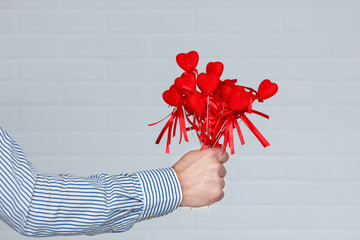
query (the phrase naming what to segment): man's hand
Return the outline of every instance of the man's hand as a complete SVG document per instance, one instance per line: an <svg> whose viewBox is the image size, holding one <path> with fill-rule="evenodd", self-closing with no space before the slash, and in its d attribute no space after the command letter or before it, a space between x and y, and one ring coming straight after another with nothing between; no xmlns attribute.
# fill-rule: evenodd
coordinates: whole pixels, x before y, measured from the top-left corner
<svg viewBox="0 0 360 240"><path fill-rule="evenodd" d="M223 164L228 160L229 156L226 152L222 155L223 149L221 148L208 148L201 151L197 150L191 151L187 153L172 167L175 171L180 182L183 197L180 206L183 207L198 207L207 206L221 200L224 196L223 189L225 185L224 177L226 174L226 170Z"/></svg>

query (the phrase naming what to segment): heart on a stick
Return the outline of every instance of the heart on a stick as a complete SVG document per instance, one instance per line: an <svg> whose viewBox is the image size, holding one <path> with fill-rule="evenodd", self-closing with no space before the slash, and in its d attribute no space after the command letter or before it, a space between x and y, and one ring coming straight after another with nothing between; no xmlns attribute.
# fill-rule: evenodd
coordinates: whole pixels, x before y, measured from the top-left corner
<svg viewBox="0 0 360 240"><path fill-rule="evenodd" d="M196 89L196 77L194 73L192 72L184 72L181 76L181 77L176 78L174 83L177 90L180 92L185 94L190 92L183 88L185 87L194 90Z"/></svg>
<svg viewBox="0 0 360 240"><path fill-rule="evenodd" d="M219 62L209 62L206 67L206 73L211 74L213 74L219 77L221 76L223 71L224 67L223 63Z"/></svg>
<svg viewBox="0 0 360 240"><path fill-rule="evenodd" d="M182 96L176 89L174 85L172 85L169 89L169 90L164 91L162 95L163 98L166 103L172 106L177 106L181 104L182 102Z"/></svg>
<svg viewBox="0 0 360 240"><path fill-rule="evenodd" d="M278 90L278 86L276 83L272 83L269 79L264 79L260 84L258 90L259 101L264 101L262 100L267 99L275 95Z"/></svg>
<svg viewBox="0 0 360 240"><path fill-rule="evenodd" d="M194 71L197 65L199 60L199 56L197 52L195 51L191 51L187 53L181 53L176 56L176 60L178 64L183 70L187 72L191 72Z"/></svg>
<svg viewBox="0 0 360 240"><path fill-rule="evenodd" d="M246 92L244 88L242 87L235 87L232 91L229 97L229 106L231 110L236 111L244 110L244 109L248 108L249 104L250 104L251 96L250 92Z"/></svg>
<svg viewBox="0 0 360 240"><path fill-rule="evenodd" d="M199 94L196 93L194 94L189 95L187 99L188 107L190 107L197 115L201 115L204 111L206 107L206 102L203 97Z"/></svg>
<svg viewBox="0 0 360 240"><path fill-rule="evenodd" d="M213 74L200 73L198 76L197 81L197 85L202 92L207 95L211 94L214 90L216 90L218 86L220 81L219 77Z"/></svg>

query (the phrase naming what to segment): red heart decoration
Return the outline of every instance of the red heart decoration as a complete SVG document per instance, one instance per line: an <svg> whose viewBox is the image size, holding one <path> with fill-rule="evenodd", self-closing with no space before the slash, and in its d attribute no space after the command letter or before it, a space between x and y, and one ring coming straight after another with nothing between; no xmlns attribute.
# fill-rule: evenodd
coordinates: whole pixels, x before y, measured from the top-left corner
<svg viewBox="0 0 360 240"><path fill-rule="evenodd" d="M224 85L230 85L234 86L237 82L237 79L226 79L222 81L221 84Z"/></svg>
<svg viewBox="0 0 360 240"><path fill-rule="evenodd" d="M182 93L187 94L187 93L190 92L183 88L185 86L191 89L195 90L196 88L196 77L194 73L192 72L184 72L181 76L181 77L176 78L174 84L178 91Z"/></svg>
<svg viewBox="0 0 360 240"><path fill-rule="evenodd" d="M187 53L181 53L176 56L176 60L180 68L187 72L191 72L195 69L197 65L199 60L199 56L197 52L195 51L191 51Z"/></svg>
<svg viewBox="0 0 360 240"><path fill-rule="evenodd" d="M221 76L223 71L224 67L223 63L219 62L209 62L206 67L206 73L210 74L214 74L219 77Z"/></svg>
<svg viewBox="0 0 360 240"><path fill-rule="evenodd" d="M206 103L203 97L199 94L192 94L187 97L188 108L189 106L197 115L201 115L204 111L206 107Z"/></svg>
<svg viewBox="0 0 360 240"><path fill-rule="evenodd" d="M228 102L231 91L232 93L233 87L234 86L228 85L223 85L221 88L221 99L226 103Z"/></svg>
<svg viewBox="0 0 360 240"><path fill-rule="evenodd" d="M197 85L202 92L207 95L211 94L218 86L220 81L219 77L213 74L200 73L197 78Z"/></svg>
<svg viewBox="0 0 360 240"><path fill-rule="evenodd" d="M164 91L162 95L163 98L166 103L172 106L177 106L181 104L182 102L182 96L176 89L174 85L172 85L169 89L169 90Z"/></svg>
<svg viewBox="0 0 360 240"><path fill-rule="evenodd" d="M250 104L251 94L250 92L246 92L244 88L242 87L237 87L233 89L229 97L229 106L231 110L236 111L244 110L244 109L248 108L249 104Z"/></svg>
<svg viewBox="0 0 360 240"><path fill-rule="evenodd" d="M262 100L267 99L275 95L278 90L278 86L276 83L272 83L269 79L264 79L260 84L258 90L259 101L264 101Z"/></svg>

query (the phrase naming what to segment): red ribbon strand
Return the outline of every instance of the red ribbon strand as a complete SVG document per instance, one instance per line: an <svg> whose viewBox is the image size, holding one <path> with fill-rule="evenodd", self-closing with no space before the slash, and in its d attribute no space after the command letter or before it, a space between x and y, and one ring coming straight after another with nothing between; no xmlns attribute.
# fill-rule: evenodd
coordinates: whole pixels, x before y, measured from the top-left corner
<svg viewBox="0 0 360 240"><path fill-rule="evenodd" d="M151 126L156 125L170 117L161 131L155 143L158 145L167 130L166 153L170 153L171 138L175 138L177 129L179 127L179 145L183 139L188 143L189 139L187 133L189 131L194 131L202 145L201 149L208 147L224 147L224 152L228 146L231 154L235 154L234 137L233 132L235 128L242 145L246 144L238 121L241 120L260 142L265 147L271 145L249 119L246 115L253 113L259 116L269 119L268 115L253 109L253 104L255 100L262 102L266 99L271 97L278 91L278 86L267 79L264 80L260 83L258 91L248 87L237 85L237 79L230 79L220 80L222 70L220 62L213 63L209 63L206 68L206 73L199 73L196 68L199 58L197 52L191 51L192 52L178 54L176 59L179 66L185 71L171 87L163 93L163 98L166 103L174 107L171 113L160 121L148 125ZM201 76L199 88L198 77Z"/></svg>

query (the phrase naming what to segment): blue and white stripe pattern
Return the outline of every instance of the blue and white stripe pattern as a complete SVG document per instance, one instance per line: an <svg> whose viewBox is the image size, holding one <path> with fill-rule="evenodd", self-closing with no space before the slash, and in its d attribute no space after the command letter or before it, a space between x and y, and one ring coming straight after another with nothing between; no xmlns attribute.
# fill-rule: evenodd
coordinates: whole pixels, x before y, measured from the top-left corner
<svg viewBox="0 0 360 240"><path fill-rule="evenodd" d="M162 216L172 212L179 206L182 197L180 185L176 175L172 168L159 169L128 174L123 174L110 176L106 174L99 174L84 178L66 174L54 175L47 175L39 174L29 161L27 161L21 148L0 126L0 218L11 227L23 235L36 236L75 235L80 234L93 235L108 232L122 232L128 230L137 222L154 217Z"/></svg>

